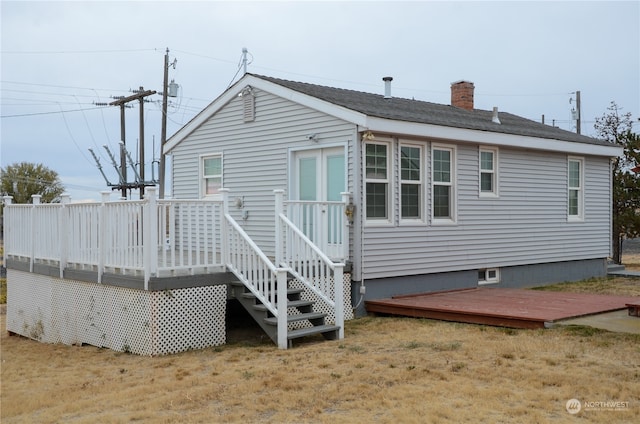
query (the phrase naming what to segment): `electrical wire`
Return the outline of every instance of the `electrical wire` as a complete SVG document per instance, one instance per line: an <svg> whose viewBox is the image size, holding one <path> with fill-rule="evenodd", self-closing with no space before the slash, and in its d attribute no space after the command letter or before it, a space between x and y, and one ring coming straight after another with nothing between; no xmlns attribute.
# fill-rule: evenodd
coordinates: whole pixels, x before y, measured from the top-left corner
<svg viewBox="0 0 640 424"><path fill-rule="evenodd" d="M91 163L91 162L84 152L80 147L74 137L71 131L65 116L64 111L63 111L61 116L62 116L64 122L67 129L69 135L74 144L85 159L87 162Z"/></svg>
<svg viewBox="0 0 640 424"><path fill-rule="evenodd" d="M58 85L38 83L25 82L5 80L0 80L0 83L4 84L27 85L46 87L57 88L71 89L92 90L96 90L113 92L117 92L121 91L123 92L127 92L127 90L107 88L91 88L74 86L62 85Z"/></svg>
<svg viewBox="0 0 640 424"><path fill-rule="evenodd" d="M38 112L22 114L4 115L0 115L0 118L13 118L45 115L62 114L67 113L84 111L91 110L96 110L102 107L98 106L95 106L92 108L86 108L70 110L51 111L45 112Z"/></svg>
<svg viewBox="0 0 640 424"><path fill-rule="evenodd" d="M92 131L88 121L84 112L85 111L81 111L84 121L87 127L87 129L94 145L98 151L100 150Z"/></svg>
<svg viewBox="0 0 640 424"><path fill-rule="evenodd" d="M14 51L6 50L0 51L0 54L15 54L19 55L38 54L92 54L115 53L134 53L148 51L157 51L157 48L151 49L125 49L119 50L115 49L111 50L66 50L54 51L56 50L48 51Z"/></svg>

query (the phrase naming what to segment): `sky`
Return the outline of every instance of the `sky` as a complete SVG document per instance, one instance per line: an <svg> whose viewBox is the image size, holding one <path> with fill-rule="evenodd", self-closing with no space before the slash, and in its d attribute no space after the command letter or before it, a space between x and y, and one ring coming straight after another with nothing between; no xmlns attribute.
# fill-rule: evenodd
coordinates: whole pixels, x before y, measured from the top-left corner
<svg viewBox="0 0 640 424"><path fill-rule="evenodd" d="M178 96L169 100L167 134L171 136L242 76L242 48L248 49L248 72L274 77L374 93L384 94L383 76L393 76L392 96L450 104L450 83L464 79L475 84L475 108L504 111L537 121L575 132L571 110L576 107L576 91L581 92L581 134L594 136L594 118L604 116L612 101L633 118L635 132L640 131L640 1L502 1L370 1L108 1L0 1L0 167L20 162L41 163L58 173L73 201L99 200L101 191L110 190L88 149L94 150L110 183L117 183L117 174L103 145L108 146L119 162L120 107L99 105L115 101L113 96L131 96L137 88L162 92L165 51L169 48L169 78L179 85ZM160 157L161 95L155 94L144 104L145 172L147 179L157 174L152 162ZM126 146L137 163L140 107L137 101L125 110Z"/></svg>

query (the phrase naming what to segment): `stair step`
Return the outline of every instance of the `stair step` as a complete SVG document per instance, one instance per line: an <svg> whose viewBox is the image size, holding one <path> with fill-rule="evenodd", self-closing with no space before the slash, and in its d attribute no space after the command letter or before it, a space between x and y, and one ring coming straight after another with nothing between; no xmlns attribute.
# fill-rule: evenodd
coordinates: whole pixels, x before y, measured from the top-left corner
<svg viewBox="0 0 640 424"><path fill-rule="evenodd" d="M316 302L311 301L299 300L295 300L291 301L291 300L287 302L287 307L293 307L298 308L312 305ZM266 311L268 310L264 304L257 304L253 306L253 309L260 311Z"/></svg>
<svg viewBox="0 0 640 424"><path fill-rule="evenodd" d="M287 337L289 340L302 337L331 332L332 331L337 331L341 328L339 326L331 325L322 325L318 326L314 326L314 327L298 329L289 331Z"/></svg>
<svg viewBox="0 0 640 424"><path fill-rule="evenodd" d="M325 318L328 315L325 313L312 312L310 313L305 313L293 315L287 315L287 322L292 322L304 320L312 320ZM270 325L277 325L277 317L264 318L264 322Z"/></svg>
<svg viewBox="0 0 640 424"><path fill-rule="evenodd" d="M288 289L287 290L287 296L301 294L305 290L303 289L294 288L290 288ZM246 292L241 294L242 297L247 298L255 298L254 294L250 292Z"/></svg>

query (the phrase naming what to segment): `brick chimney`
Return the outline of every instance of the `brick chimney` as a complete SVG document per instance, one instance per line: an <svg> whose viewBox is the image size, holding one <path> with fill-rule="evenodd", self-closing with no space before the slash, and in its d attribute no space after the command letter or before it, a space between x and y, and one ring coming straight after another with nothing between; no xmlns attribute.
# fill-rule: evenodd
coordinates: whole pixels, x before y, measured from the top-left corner
<svg viewBox="0 0 640 424"><path fill-rule="evenodd" d="M468 110L474 110L474 85L472 82L464 81L458 81L451 84L451 104L452 106Z"/></svg>

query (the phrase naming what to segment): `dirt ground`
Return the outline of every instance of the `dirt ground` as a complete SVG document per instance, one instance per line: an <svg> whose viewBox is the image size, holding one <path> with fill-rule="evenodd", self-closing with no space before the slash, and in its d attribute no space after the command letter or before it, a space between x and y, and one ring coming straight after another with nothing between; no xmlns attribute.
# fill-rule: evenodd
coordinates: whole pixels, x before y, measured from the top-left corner
<svg viewBox="0 0 640 424"><path fill-rule="evenodd" d="M4 330L1 336L1 423L120 423L129 422L158 423L369 423L504 423L591 422L640 423L640 336L602 331L584 326L541 330L519 330L409 318L367 317L347 322L345 340L324 342L314 339L285 351L249 332L225 346L160 357L143 357L87 346L46 345L20 337L9 337ZM640 280L622 279L562 285L565 290L596 290L601 293L640 295ZM577 398L582 408L576 415L567 412L567 404L574 405ZM5 316L0 317L0 327L5 328Z"/></svg>

